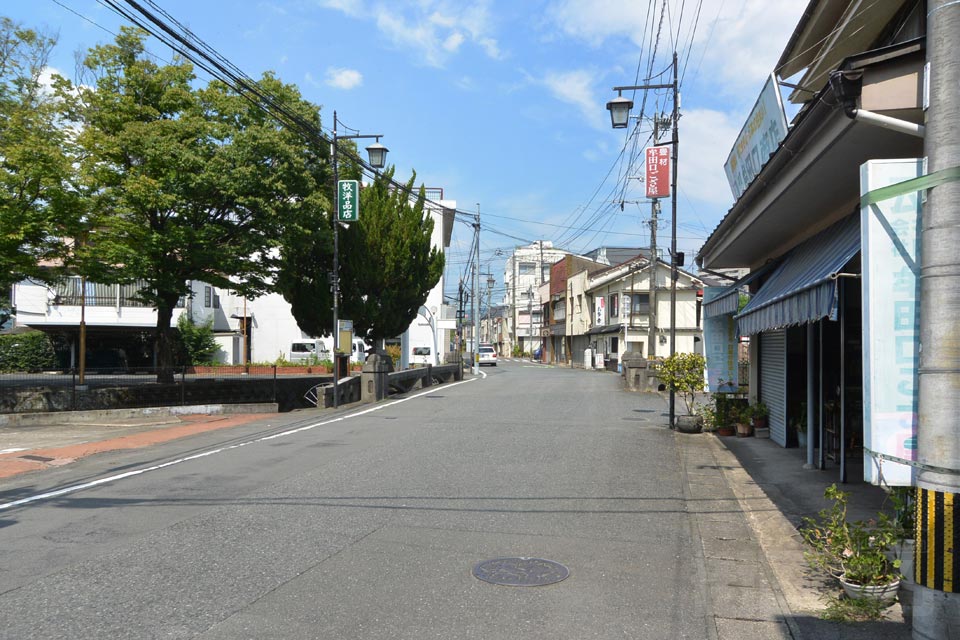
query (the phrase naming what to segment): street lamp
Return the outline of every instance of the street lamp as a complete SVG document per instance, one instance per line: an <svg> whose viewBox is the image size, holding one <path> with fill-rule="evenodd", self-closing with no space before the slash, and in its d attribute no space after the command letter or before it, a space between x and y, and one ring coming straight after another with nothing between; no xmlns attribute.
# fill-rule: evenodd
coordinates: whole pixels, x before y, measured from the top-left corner
<svg viewBox="0 0 960 640"><path fill-rule="evenodd" d="M634 104L632 100L622 97L622 93L618 93L618 97L613 99L607 103L606 107L610 112L612 127L615 129L626 128L629 120L629 113Z"/></svg>
<svg viewBox="0 0 960 640"><path fill-rule="evenodd" d="M671 238L671 286L670 309L671 318L670 329L670 356L676 353L676 291L678 275L677 230L677 175L679 101L678 65L677 53L673 52L673 81L669 84L659 84L613 87L613 90L618 92L618 96L607 103L607 108L610 112L612 128L626 128L629 118L629 112L633 105L633 101L622 97L622 91L657 89L671 89L673 93L672 138L671 142L672 148L671 193L672 211ZM675 390L671 387L669 395L669 418L670 428L674 429L675 413ZM656 265L656 255L651 257Z"/></svg>
<svg viewBox="0 0 960 640"><path fill-rule="evenodd" d="M339 254L338 231L340 223L339 216L340 209L339 196L338 154L338 139L347 139L375 138L375 142L366 148L368 153L369 163L374 169L382 169L385 165L386 156L388 148L378 143L383 134L367 135L338 135L338 122L336 110L334 116L332 146L332 157L335 199L333 220L334 248L334 262L332 278L333 300L334 367L333 405L336 409L339 405L339 368L337 360L340 345L339 318Z"/></svg>

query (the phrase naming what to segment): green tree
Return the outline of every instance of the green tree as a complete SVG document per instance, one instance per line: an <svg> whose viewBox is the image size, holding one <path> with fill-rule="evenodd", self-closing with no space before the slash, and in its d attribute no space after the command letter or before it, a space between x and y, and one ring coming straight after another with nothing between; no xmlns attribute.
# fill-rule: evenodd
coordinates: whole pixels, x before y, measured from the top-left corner
<svg viewBox="0 0 960 640"><path fill-rule="evenodd" d="M185 355L186 364L207 364L211 362L218 348L212 328L213 322L212 318L201 324L196 324L187 314L183 314L178 318L177 325L179 336Z"/></svg>
<svg viewBox="0 0 960 640"><path fill-rule="evenodd" d="M99 282L145 281L139 297L157 308L157 338L161 381L171 378L173 357L170 339L172 313L181 297L190 294L189 281L200 280L250 298L272 290L279 247L285 230L329 207L318 187L325 178L324 148L317 153L299 135L283 126L257 106L217 81L197 90L192 66L180 59L160 67L144 55L144 32L124 27L114 44L92 48L84 64L93 79L80 89L82 128L79 139L84 151L82 173L96 213L90 224L95 231L80 253L85 274ZM319 109L301 98L297 89L266 73L256 84L259 90L274 97L302 119L319 127Z"/></svg>
<svg viewBox="0 0 960 640"><path fill-rule="evenodd" d="M442 275L444 264L443 253L430 246L434 220L424 213L424 191L422 187L413 203L409 196L416 178L414 173L403 190L392 187L394 168L377 175L373 184L361 190L359 222L340 232L341 317L353 320L355 335L374 341L396 336L403 332L415 318L418 310ZM286 263L281 272L281 291L292 306L294 315L301 329L312 335L329 335L333 328L329 277L333 262L328 260L328 240L324 234L315 243L305 242L287 247L284 257Z"/></svg>
<svg viewBox="0 0 960 640"><path fill-rule="evenodd" d="M64 238L75 237L81 212L79 194L73 186L71 129L63 124L62 113L67 107L62 98L41 82L49 54L56 42L55 38L23 27L4 17L0 19L0 291L8 291L11 285L26 278L50 280L57 276L54 266L62 266L71 246ZM64 79L54 76L54 86L62 86Z"/></svg>

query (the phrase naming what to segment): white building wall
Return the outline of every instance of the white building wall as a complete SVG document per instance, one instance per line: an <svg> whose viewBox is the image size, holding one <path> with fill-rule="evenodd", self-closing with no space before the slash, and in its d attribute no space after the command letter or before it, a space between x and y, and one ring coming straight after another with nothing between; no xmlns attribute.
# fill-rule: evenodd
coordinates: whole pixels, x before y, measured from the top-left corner
<svg viewBox="0 0 960 640"><path fill-rule="evenodd" d="M445 337L447 331L456 329L456 320L443 319L443 305L444 278L441 273L439 281L428 294L427 299L418 314L401 337L402 356L399 364L402 368L409 366L412 356L412 350L416 347L431 347L432 364L442 364L449 350L449 342ZM456 200L440 200L441 208L425 207L424 211L432 217L434 223L431 238L431 247L436 248L445 253L444 223L443 214L444 209L456 209Z"/></svg>

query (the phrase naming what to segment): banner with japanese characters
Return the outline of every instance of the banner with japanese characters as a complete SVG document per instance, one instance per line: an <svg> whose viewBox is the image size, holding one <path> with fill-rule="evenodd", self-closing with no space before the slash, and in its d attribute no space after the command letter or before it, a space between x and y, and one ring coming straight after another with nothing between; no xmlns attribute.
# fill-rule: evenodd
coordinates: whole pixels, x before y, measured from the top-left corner
<svg viewBox="0 0 960 640"><path fill-rule="evenodd" d="M671 176L671 149L667 146L646 147L646 198L665 198L670 196Z"/></svg>
<svg viewBox="0 0 960 640"><path fill-rule="evenodd" d="M918 412L920 227L921 215L919 192L909 191L861 208L862 276L862 318L864 481L891 486L909 486L913 485L914 467L875 456L871 452L910 461L916 461ZM922 161L914 159L869 161L861 166L861 195L918 177L922 174Z"/></svg>

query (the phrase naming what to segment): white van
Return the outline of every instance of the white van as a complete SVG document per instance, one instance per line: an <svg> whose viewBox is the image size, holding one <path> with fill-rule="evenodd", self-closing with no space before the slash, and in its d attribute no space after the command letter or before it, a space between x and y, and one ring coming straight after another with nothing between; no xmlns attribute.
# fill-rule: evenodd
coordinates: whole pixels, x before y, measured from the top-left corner
<svg viewBox="0 0 960 640"><path fill-rule="evenodd" d="M291 343L287 359L291 362L297 363L316 362L327 360L332 360L332 353L325 342L320 339L314 339L310 340L299 340Z"/></svg>

